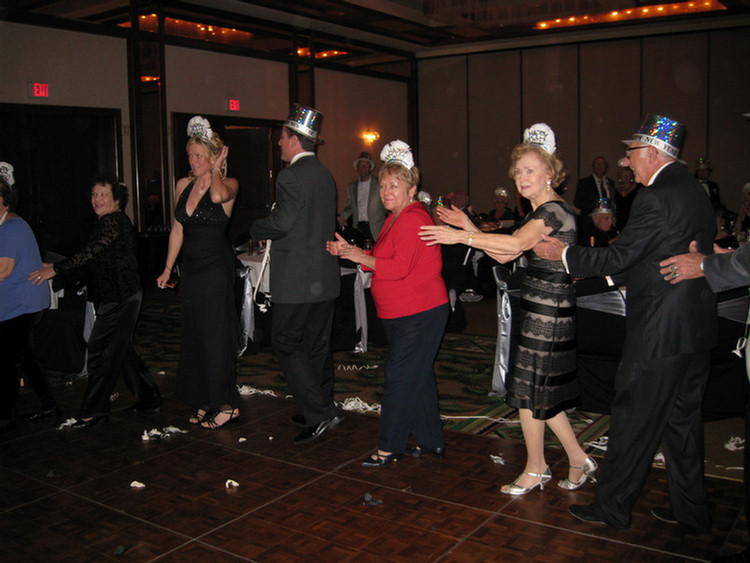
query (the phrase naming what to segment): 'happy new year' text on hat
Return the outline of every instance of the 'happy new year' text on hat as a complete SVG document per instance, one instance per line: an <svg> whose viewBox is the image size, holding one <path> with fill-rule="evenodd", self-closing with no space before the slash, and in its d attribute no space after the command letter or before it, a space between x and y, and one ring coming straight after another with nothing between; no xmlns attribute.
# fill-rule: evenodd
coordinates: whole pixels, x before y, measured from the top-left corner
<svg viewBox="0 0 750 563"><path fill-rule="evenodd" d="M647 114L643 120L638 130L633 135L631 139L621 141L626 144L633 142L640 142L652 146L684 164L679 158L679 154L683 146L685 134L685 129L684 125L668 117L655 114Z"/></svg>

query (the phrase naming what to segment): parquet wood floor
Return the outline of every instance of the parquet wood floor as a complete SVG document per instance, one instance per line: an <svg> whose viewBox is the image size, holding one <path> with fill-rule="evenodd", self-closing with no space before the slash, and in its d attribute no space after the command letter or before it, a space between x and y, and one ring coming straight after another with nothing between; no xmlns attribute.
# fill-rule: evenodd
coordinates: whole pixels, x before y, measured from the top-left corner
<svg viewBox="0 0 750 563"><path fill-rule="evenodd" d="M664 471L654 470L634 512L632 529L625 531L581 523L567 513L569 504L590 502L594 490L591 484L576 492L565 492L554 485L568 470L563 454L551 449L548 458L554 477L549 487L515 499L498 493L499 486L512 480L522 470L525 452L521 443L448 431L446 460L407 458L382 469L364 469L359 463L377 443L378 416L349 413L337 429L306 445L293 445L292 438L300 431L288 419L297 412L293 401L260 396L245 397L240 422L219 430L205 430L186 423L190 411L171 397L170 378L160 378L166 401L159 413L131 414L116 411L130 404L129 392L121 388L109 424L81 430L57 429L53 421L20 424L19 429L0 436L0 562L192 562L229 563L245 561L268 563L313 562L479 563L484 562L597 563L601 562L660 563L706 560L744 545L741 483L709 479L714 530L710 535L693 535L679 526L656 521L650 514L651 507L668 505ZM58 398L69 416L77 412L84 382L64 388ZM157 442L143 442L142 431L172 425L188 431ZM32 393L21 394L21 411L35 409ZM142 490L129 487L134 479L147 485ZM225 488L227 478L240 483L238 488ZM383 504L366 504L366 493ZM489 455L502 456L504 464L493 463Z"/></svg>

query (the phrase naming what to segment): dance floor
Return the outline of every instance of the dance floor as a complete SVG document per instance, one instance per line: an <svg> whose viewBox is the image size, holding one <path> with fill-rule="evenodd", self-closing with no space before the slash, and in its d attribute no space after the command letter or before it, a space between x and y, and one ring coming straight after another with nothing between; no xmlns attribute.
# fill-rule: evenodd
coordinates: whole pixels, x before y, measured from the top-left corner
<svg viewBox="0 0 750 563"><path fill-rule="evenodd" d="M523 443L447 430L447 458L408 458L380 469L364 469L359 462L376 445L379 419L376 415L348 413L340 426L308 444L294 445L292 439L300 430L288 420L296 411L294 401L259 395L245 397L240 420L220 430L205 430L188 424L189 409L172 398L172 377L158 376L166 399L160 412L145 414L117 412L131 402L128 391L120 388L109 423L82 430L57 429L55 421L28 422L0 436L0 560L11 562L241 562L518 562L667 562L704 561L744 546L741 483L709 478L710 507L714 522L711 534L697 534L652 518L651 507L668 505L664 470L654 469L635 509L631 529L626 531L579 522L566 512L570 504L591 502L594 488L589 482L576 492L563 491L554 484L567 473L567 464L559 449L550 449L548 458L554 478L545 490L514 498L499 494L499 485L512 481L522 469L525 456ZM66 413L77 413L85 382L58 388L57 397ZM144 442L143 431L172 425L188 432ZM32 393L21 394L21 411L36 409Z"/></svg>

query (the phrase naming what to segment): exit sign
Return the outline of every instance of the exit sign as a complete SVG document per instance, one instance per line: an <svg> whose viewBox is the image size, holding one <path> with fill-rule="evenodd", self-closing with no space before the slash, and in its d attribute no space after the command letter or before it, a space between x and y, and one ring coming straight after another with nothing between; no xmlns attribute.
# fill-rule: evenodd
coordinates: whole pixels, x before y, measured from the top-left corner
<svg viewBox="0 0 750 563"><path fill-rule="evenodd" d="M228 99L227 102L227 109L230 111L240 111L240 100L238 99Z"/></svg>
<svg viewBox="0 0 750 563"><path fill-rule="evenodd" d="M28 97L49 97L49 83L44 83L31 82L27 83L28 89Z"/></svg>

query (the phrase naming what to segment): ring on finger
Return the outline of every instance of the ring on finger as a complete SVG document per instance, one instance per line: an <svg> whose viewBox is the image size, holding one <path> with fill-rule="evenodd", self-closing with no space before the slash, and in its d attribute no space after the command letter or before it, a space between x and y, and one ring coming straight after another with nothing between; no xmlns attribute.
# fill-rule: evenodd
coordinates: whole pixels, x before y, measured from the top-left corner
<svg viewBox="0 0 750 563"><path fill-rule="evenodd" d="M673 263L670 267L670 269L673 273L674 272L677 270L677 266L674 264Z"/></svg>

